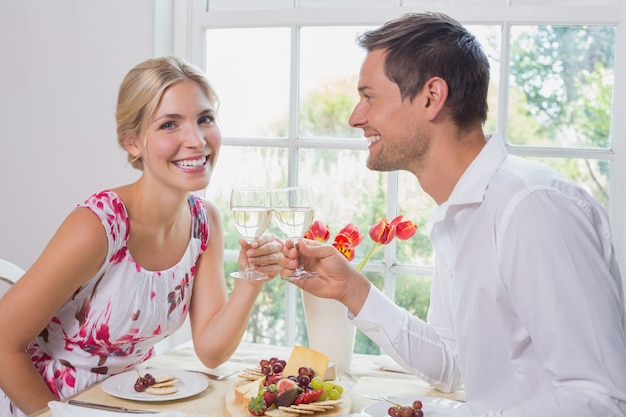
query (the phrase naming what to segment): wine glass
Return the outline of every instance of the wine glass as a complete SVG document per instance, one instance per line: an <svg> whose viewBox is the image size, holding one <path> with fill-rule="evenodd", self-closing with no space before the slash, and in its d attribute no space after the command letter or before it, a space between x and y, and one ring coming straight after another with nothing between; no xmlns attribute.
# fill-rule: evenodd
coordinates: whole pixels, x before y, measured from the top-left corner
<svg viewBox="0 0 626 417"><path fill-rule="evenodd" d="M272 190L272 205L274 216L274 221L277 226L286 237L294 242L296 250L298 250L298 242L310 228L314 218L314 206L311 186L296 186ZM292 275L282 278L291 281L316 277L320 274L312 272L306 271L300 263Z"/></svg>
<svg viewBox="0 0 626 417"><path fill-rule="evenodd" d="M272 216L271 195L270 190L263 189L243 188L233 188L231 192L230 207L233 217L233 224L240 235L249 243L260 236L267 228L271 220ZM245 270L231 273L230 277L253 280L260 280L268 278L267 274L256 271L248 262Z"/></svg>

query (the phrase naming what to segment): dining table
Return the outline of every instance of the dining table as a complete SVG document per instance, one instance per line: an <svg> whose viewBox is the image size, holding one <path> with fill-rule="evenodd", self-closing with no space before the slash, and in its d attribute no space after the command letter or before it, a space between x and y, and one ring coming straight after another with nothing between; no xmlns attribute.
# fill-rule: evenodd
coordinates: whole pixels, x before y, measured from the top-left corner
<svg viewBox="0 0 626 417"><path fill-rule="evenodd" d="M155 369L186 370L204 371L219 375L234 374L220 381L210 379L207 388L193 396L169 401L147 402L120 398L104 391L101 382L89 387L62 402L72 399L110 405L159 411L174 410L184 413L188 417L224 416L233 417L227 411L226 400L236 384L242 383L241 371L258 367L259 361L273 357L288 360L292 347L257 343L241 343L229 360L216 368L206 368L198 358L190 341L154 356L140 365L144 370ZM344 395L348 395L351 401L350 413L359 413L362 409L376 401L365 397L365 395L376 395L417 398L426 397L437 397L460 401L464 401L465 395L463 389L450 393L444 393L434 388L418 377L403 371L387 356L354 353L349 369L337 369L337 379L344 388ZM52 417L51 411L47 408L29 415L28 417Z"/></svg>

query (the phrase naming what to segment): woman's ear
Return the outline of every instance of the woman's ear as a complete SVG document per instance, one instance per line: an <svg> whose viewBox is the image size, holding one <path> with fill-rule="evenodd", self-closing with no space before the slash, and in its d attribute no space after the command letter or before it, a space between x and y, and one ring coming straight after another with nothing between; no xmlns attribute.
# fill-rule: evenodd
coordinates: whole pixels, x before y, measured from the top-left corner
<svg viewBox="0 0 626 417"><path fill-rule="evenodd" d="M124 136L122 142L123 146L129 154L135 158L140 158L142 154L142 150L140 148L138 143L138 139L136 135L129 135Z"/></svg>
<svg viewBox="0 0 626 417"><path fill-rule="evenodd" d="M426 95L427 100L426 111L426 116L429 121L435 120L444 107L447 100L448 92L448 85L442 78L434 77L427 81L423 89Z"/></svg>

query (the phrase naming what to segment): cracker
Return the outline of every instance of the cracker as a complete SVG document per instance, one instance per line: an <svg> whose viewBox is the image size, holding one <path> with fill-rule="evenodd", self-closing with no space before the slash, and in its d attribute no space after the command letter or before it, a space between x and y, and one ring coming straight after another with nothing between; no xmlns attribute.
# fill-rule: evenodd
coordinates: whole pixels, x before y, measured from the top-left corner
<svg viewBox="0 0 626 417"><path fill-rule="evenodd" d="M166 381L162 382L158 382L152 385L151 387L155 388L159 388L172 386L180 382L180 380L176 378L172 379L170 379Z"/></svg>
<svg viewBox="0 0 626 417"><path fill-rule="evenodd" d="M178 388L175 386L157 387L151 386L147 388L146 388L145 392L155 395L169 395L178 392Z"/></svg>
<svg viewBox="0 0 626 417"><path fill-rule="evenodd" d="M175 379L177 378L173 375L165 375L167 376L163 376L155 377L155 382L158 383L164 383Z"/></svg>
<svg viewBox="0 0 626 417"><path fill-rule="evenodd" d="M265 411L265 415L267 416L274 417L293 417L298 416L298 414L285 412L281 410L277 409L269 409Z"/></svg>
<svg viewBox="0 0 626 417"><path fill-rule="evenodd" d="M325 411L329 408L327 407L334 408L334 406L318 406L313 403L308 404L291 405L291 408L295 408L317 412L320 412Z"/></svg>
<svg viewBox="0 0 626 417"><path fill-rule="evenodd" d="M325 401L319 401L314 403L317 405L323 405L321 406L328 405L337 405L342 403L344 401L340 400L327 400Z"/></svg>
<svg viewBox="0 0 626 417"><path fill-rule="evenodd" d="M314 414L314 411L306 410L298 408L294 408L282 406L279 406L278 409L284 411L288 413L301 414Z"/></svg>
<svg viewBox="0 0 626 417"><path fill-rule="evenodd" d="M260 370L260 368L246 368L241 371L238 376L245 379L251 380L255 380L265 376Z"/></svg>

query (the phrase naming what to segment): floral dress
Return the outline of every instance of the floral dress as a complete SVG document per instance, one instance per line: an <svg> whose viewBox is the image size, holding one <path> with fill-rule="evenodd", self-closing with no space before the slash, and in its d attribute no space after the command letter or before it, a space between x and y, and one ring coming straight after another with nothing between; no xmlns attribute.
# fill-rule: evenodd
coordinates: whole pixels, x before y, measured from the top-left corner
<svg viewBox="0 0 626 417"><path fill-rule="evenodd" d="M188 201L192 216L191 238L184 255L176 265L163 271L147 271L134 261L127 247L130 223L123 201L113 191L104 191L92 196L78 207L87 207L100 218L108 238L108 252L105 261L96 275L79 288L52 318L49 324L27 348L27 353L55 396L61 400L111 375L129 370L155 354L152 346L182 326L188 312L197 259L208 245L209 229L206 208L200 198L190 194ZM0 416L24 416L0 390Z"/></svg>

